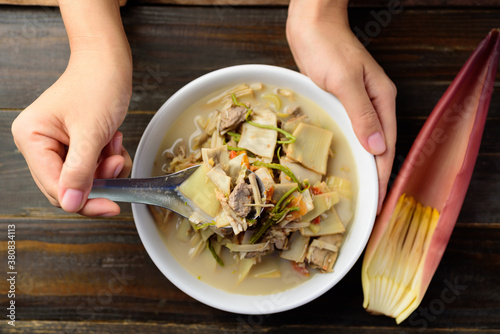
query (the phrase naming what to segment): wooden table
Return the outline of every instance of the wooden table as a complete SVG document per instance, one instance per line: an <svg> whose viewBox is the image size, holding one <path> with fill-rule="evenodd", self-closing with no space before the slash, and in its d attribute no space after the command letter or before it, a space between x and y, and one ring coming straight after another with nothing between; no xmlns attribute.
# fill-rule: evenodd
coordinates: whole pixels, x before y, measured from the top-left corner
<svg viewBox="0 0 500 334"><path fill-rule="evenodd" d="M468 194L446 252L420 307L412 317L399 326L391 319L366 313L362 307L360 261L340 283L318 299L295 310L267 316L251 316L226 313L197 302L173 286L152 263L138 236L129 205L122 205L122 215L112 218L92 219L66 213L50 205L32 181L23 157L16 148L11 137L10 126L16 115L56 80L65 68L69 54L66 34L57 8L1 6L0 11L0 208L0 277L1 333L152 333L156 332L231 333L496 333L500 332L500 113L499 74L481 148ZM155 112L168 97L189 81L209 71L234 64L263 63L295 68L285 37L286 7L282 5L265 7L152 5L146 1L133 1L123 8L122 15L134 58L134 90L129 113L121 129L125 135L124 145L133 155L142 132ZM378 7L370 7L370 1L356 1L350 11L351 25L365 34L367 47L398 87L397 109L399 130L395 168L396 173L426 117L480 40L500 22L500 3L491 0L475 7L465 0L425 1L404 1L401 12L391 15L389 23L377 26L374 13L387 9L386 1L377 1ZM17 246L16 327L7 326L7 230L10 223L15 225ZM453 300L443 299L442 293L450 285L460 285Z"/></svg>

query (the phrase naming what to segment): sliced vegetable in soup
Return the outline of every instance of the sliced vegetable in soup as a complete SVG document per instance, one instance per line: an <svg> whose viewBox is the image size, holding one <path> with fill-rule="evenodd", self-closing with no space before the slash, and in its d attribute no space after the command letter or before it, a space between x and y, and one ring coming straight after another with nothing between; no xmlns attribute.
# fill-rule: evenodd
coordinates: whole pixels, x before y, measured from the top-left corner
<svg viewBox="0 0 500 334"><path fill-rule="evenodd" d="M346 231L355 211L357 186L357 175L350 149L341 131L328 114L312 102L285 88L256 83L238 85L215 93L196 103L181 116L167 133L155 164L155 175L168 174L195 165L201 165L177 190L199 208L188 220L160 208L151 208L160 231L169 250L184 267L196 277L215 287L242 294L270 294L293 287L316 274L332 272Z"/></svg>

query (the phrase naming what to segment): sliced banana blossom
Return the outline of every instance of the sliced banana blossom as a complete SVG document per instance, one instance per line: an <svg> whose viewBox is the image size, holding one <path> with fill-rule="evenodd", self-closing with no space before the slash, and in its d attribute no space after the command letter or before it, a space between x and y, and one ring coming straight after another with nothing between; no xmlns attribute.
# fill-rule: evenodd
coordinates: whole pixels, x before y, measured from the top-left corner
<svg viewBox="0 0 500 334"><path fill-rule="evenodd" d="M442 97L428 118L417 137L397 177L378 217L364 256L362 268L362 281L364 296L363 306L370 312L394 317L397 323L401 323L419 306L442 257L458 217L472 174L478 153L492 93L500 51L500 30L495 29L481 42Z"/></svg>

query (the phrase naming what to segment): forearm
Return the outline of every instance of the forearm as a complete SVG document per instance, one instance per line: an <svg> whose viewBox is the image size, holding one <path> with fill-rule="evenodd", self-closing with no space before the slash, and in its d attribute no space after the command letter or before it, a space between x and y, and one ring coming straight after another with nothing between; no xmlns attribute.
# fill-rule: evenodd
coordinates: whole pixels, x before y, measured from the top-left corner
<svg viewBox="0 0 500 334"><path fill-rule="evenodd" d="M72 54L79 51L92 50L111 50L121 52L130 53L130 49L128 43L123 27L120 14L120 9L118 0L59 0L59 4L62 16L67 32Z"/></svg>
<svg viewBox="0 0 500 334"><path fill-rule="evenodd" d="M349 0L291 0L289 5L288 18L293 19L302 20L306 19L311 20L330 20L343 25L348 26L348 20L347 9Z"/></svg>

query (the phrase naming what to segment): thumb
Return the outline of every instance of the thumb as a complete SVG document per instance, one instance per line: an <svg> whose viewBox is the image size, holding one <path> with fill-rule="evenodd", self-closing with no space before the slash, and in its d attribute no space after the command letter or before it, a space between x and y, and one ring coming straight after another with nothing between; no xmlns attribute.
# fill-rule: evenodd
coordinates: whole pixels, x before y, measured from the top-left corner
<svg viewBox="0 0 500 334"><path fill-rule="evenodd" d="M386 151L386 143L384 133L378 115L366 90L363 80L352 80L344 83L343 87L336 94L344 106L352 123L355 134L362 145L366 150L374 155L380 155Z"/></svg>
<svg viewBox="0 0 500 334"><path fill-rule="evenodd" d="M80 211L86 201L92 185L94 173L97 167L97 161L104 144L99 142L96 136L84 131L78 131L71 135L68 151L61 172L59 180L58 191L59 202L62 208L68 212L76 212ZM87 129L92 127L83 127Z"/></svg>

